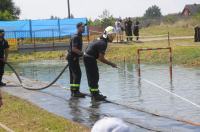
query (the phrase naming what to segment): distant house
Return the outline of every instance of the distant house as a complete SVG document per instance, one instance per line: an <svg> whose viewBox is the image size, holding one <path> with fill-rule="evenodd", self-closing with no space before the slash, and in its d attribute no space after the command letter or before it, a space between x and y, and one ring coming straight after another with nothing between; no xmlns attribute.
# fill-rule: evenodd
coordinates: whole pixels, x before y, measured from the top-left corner
<svg viewBox="0 0 200 132"><path fill-rule="evenodd" d="M186 5L182 12L182 16L190 16L195 14L199 12L200 12L200 4L193 4L191 5Z"/></svg>

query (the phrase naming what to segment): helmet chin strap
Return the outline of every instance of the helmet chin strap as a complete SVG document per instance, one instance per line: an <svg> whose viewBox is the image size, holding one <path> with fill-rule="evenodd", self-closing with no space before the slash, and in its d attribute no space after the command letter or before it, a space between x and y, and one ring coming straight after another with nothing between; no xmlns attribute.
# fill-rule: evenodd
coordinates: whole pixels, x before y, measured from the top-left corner
<svg viewBox="0 0 200 132"><path fill-rule="evenodd" d="M104 31L103 36L103 38L107 39L108 37L107 33L108 32Z"/></svg>

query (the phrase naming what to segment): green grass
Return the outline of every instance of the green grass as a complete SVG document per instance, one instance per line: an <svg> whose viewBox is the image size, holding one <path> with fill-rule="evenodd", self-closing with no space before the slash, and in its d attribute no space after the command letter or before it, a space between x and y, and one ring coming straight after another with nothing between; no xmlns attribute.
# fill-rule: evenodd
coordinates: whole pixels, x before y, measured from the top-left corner
<svg viewBox="0 0 200 132"><path fill-rule="evenodd" d="M84 126L81 125L67 120L63 118L56 116L25 101L15 97L9 95L5 93L3 93L4 104L2 108L0 110L0 122L17 132L25 132L29 131L29 132L33 131L42 132L52 131L57 132L89 132L89 129Z"/></svg>
<svg viewBox="0 0 200 132"><path fill-rule="evenodd" d="M176 36L193 36L194 34L194 28L189 26L190 27L184 26L180 26L176 27L178 26L168 25L161 25L159 26L152 26L147 28L143 28L141 29L140 34L143 36L147 36L158 35L167 34L169 32L171 37Z"/></svg>
<svg viewBox="0 0 200 132"><path fill-rule="evenodd" d="M191 66L199 66L200 64L200 43L194 43L192 39L188 39L184 40L171 40L170 42L173 49L173 63L175 64ZM134 62L135 64L136 60L136 52L138 48L148 48L163 47L167 47L169 43L165 40L161 40L163 41L154 41L142 43L122 44L111 44L108 49L106 55L107 58L114 61L124 61L125 58L126 60L127 61ZM44 52L28 53L24 53L12 52L9 56L9 62L17 62L35 60L56 59L65 59L65 55L66 51L52 51L50 52ZM142 52L141 56L142 62L143 63L152 63L150 64L157 63L159 64L168 63L168 52L164 51L149 51L147 52Z"/></svg>
<svg viewBox="0 0 200 132"><path fill-rule="evenodd" d="M193 36L194 34L194 27L197 25L199 25L200 15L200 13L196 15L195 16L182 19L180 19L176 21L173 23L164 23L164 22L159 25L153 26L151 26L147 28L142 28L140 32L140 33L142 36L151 35L149 36L156 35L160 35L165 34L169 32L170 34L170 36Z"/></svg>
<svg viewBox="0 0 200 132"><path fill-rule="evenodd" d="M0 127L0 132L5 132L5 130L1 128Z"/></svg>
<svg viewBox="0 0 200 132"><path fill-rule="evenodd" d="M190 40L179 40L171 41L171 45L173 50L173 64L183 65L190 66L200 66L200 43L194 43L192 39L188 39ZM127 45L116 44L112 45L109 46L106 57L111 60L112 60L120 62L125 60L124 59L127 61L136 63L136 58L137 54L136 53L138 48L150 48L163 47L167 47L168 45L166 41L156 41L152 42L146 42L141 44L135 43L134 43ZM157 64L167 64L169 59L169 55L168 51L148 51L146 52L142 52L141 55L141 59L142 63Z"/></svg>
<svg viewBox="0 0 200 132"><path fill-rule="evenodd" d="M52 59L64 59L66 55L65 56L66 52L67 51L49 51L47 52L36 52L26 53L14 52L10 52L8 60L10 61L8 62L19 62L24 61L37 60Z"/></svg>

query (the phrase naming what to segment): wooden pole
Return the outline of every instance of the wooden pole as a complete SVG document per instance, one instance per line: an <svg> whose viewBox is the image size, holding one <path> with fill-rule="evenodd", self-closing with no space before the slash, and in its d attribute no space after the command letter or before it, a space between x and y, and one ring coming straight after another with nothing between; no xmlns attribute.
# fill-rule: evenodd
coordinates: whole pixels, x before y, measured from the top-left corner
<svg viewBox="0 0 200 132"><path fill-rule="evenodd" d="M35 36L35 32L33 32L34 34L34 52L36 52L36 43L35 40L36 42L35 38L36 40Z"/></svg>
<svg viewBox="0 0 200 132"><path fill-rule="evenodd" d="M170 41L170 35L168 31L168 46L170 47L171 46Z"/></svg>
<svg viewBox="0 0 200 132"><path fill-rule="evenodd" d="M172 60L173 62L172 57L172 48L170 48L169 51L169 56L170 60L169 58L170 63L169 61L170 65L170 70L169 68L170 72L170 80L172 83L173 78L172 65Z"/></svg>
<svg viewBox="0 0 200 132"><path fill-rule="evenodd" d="M87 31L87 35L88 45L90 41L90 30L89 26L88 19L86 21Z"/></svg>
<svg viewBox="0 0 200 132"><path fill-rule="evenodd" d="M169 50L169 65L170 79L171 83L173 79L173 74L172 67L173 69L172 65L173 67L172 63L173 59L172 58L172 48L171 47L167 47L165 48L146 48L138 49L137 52L137 66L138 76L141 77L141 73L140 62L140 51L148 51L152 50L150 51L155 50Z"/></svg>
<svg viewBox="0 0 200 132"><path fill-rule="evenodd" d="M70 6L70 2L71 1L67 0L68 4L68 17L70 20L71 17Z"/></svg>
<svg viewBox="0 0 200 132"><path fill-rule="evenodd" d="M138 76L141 77L140 64L140 49L138 49L137 52L137 64Z"/></svg>
<svg viewBox="0 0 200 132"><path fill-rule="evenodd" d="M53 44L53 50L55 50L55 41L54 34L54 30L52 28L52 32Z"/></svg>

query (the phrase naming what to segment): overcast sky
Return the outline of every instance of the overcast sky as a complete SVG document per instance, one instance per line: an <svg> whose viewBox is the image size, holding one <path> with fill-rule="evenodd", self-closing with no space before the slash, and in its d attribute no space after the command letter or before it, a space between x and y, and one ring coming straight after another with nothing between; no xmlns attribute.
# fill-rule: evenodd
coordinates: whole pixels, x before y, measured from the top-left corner
<svg viewBox="0 0 200 132"><path fill-rule="evenodd" d="M180 12L184 8L185 4L189 4L200 3L200 0L70 0L71 8L71 13L76 17L84 17L91 18L93 19L98 17L102 13L104 9L109 9L110 13L114 15L114 17L118 17L121 16L122 18L127 17L131 17L142 16L147 8L153 5L156 5L160 7L162 12L165 16L165 14ZM15 4L20 7L22 13L21 14L20 19L41 19L50 18L51 15L60 17L61 18L67 17L67 0L14 0Z"/></svg>

